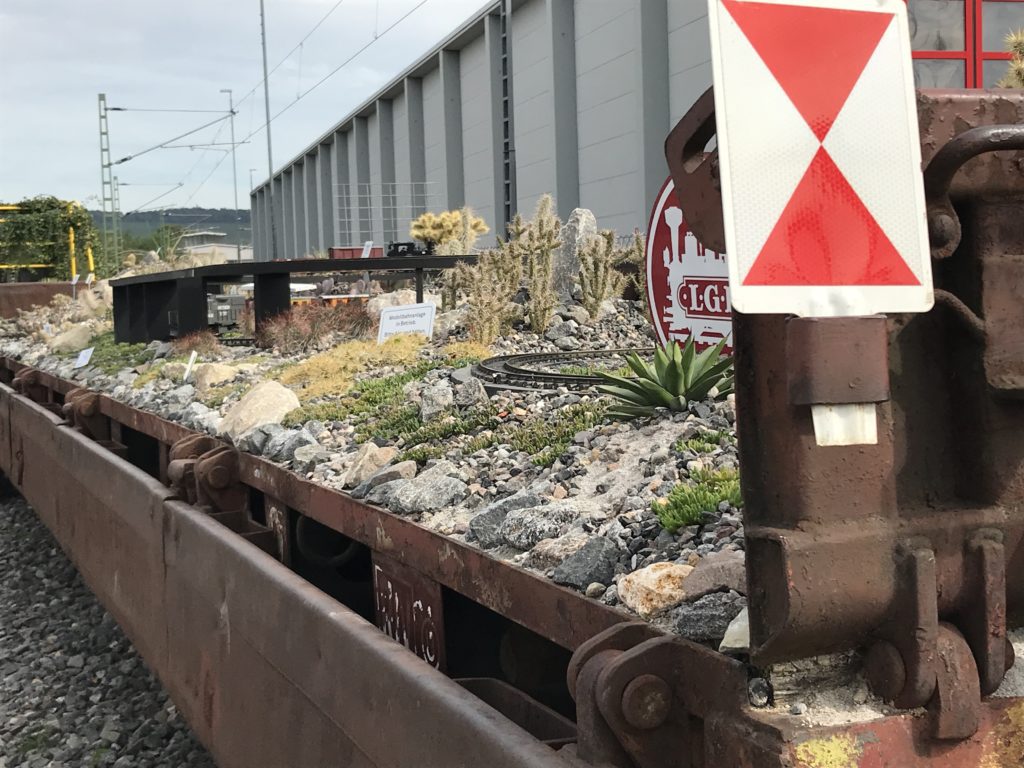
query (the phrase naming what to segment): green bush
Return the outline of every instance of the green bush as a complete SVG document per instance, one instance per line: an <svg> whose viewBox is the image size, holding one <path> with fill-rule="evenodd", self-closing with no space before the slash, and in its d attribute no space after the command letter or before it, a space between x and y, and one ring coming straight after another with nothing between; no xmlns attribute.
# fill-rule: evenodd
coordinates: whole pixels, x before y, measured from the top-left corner
<svg viewBox="0 0 1024 768"><path fill-rule="evenodd" d="M722 501L728 501L732 507L740 507L742 503L738 472L730 468L712 472L694 472L690 479L693 484L681 484L674 487L666 498L654 501L652 507L663 527L671 533L675 533L679 528L696 524L701 521L703 514L714 512Z"/></svg>
<svg viewBox="0 0 1024 768"><path fill-rule="evenodd" d="M627 362L636 374L636 378L629 378L601 372L597 374L608 383L597 387L601 393L610 395L618 401L607 413L614 418L629 418L652 415L656 408L666 408L672 411L685 411L692 401L700 402L713 395L719 397L731 392L733 387L732 358L720 356L726 340L697 354L692 336L682 349L674 340L667 349L656 348L653 364L647 363L634 353L627 357Z"/></svg>
<svg viewBox="0 0 1024 768"><path fill-rule="evenodd" d="M673 449L680 453L687 451L697 454L703 454L710 453L720 447L723 440L728 444L734 444L736 441L734 436L727 432L718 430L707 430L685 440L679 440L674 444Z"/></svg>

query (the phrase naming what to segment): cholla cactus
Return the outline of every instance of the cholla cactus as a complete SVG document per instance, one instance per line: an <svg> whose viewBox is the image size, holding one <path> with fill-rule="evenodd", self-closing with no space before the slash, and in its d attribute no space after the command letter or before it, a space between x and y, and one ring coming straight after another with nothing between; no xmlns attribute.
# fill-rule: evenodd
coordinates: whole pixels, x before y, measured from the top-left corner
<svg viewBox="0 0 1024 768"><path fill-rule="evenodd" d="M515 247L506 243L497 249L481 252L478 256L477 263L471 266L463 262L458 264L454 270L459 285L472 286L467 322L472 341L485 345L492 343L509 324L514 314L515 307L512 300L519 288L522 278L522 260Z"/></svg>
<svg viewBox="0 0 1024 768"><path fill-rule="evenodd" d="M449 239L440 243L436 251L437 255L446 256L468 254L474 250L476 242L479 236L490 231L483 219L474 215L471 207L465 206L458 211L453 212L458 218L458 231ZM458 274L455 270L448 270L442 279L441 290L443 309L452 309L456 306L460 289L460 284Z"/></svg>
<svg viewBox="0 0 1024 768"><path fill-rule="evenodd" d="M1024 88L1024 29L1009 33L1006 37L1005 41L1011 57L1006 75L998 82L998 86L1004 88Z"/></svg>
<svg viewBox="0 0 1024 768"><path fill-rule="evenodd" d="M626 276L617 270L616 265L620 260L621 252L615 246L615 234L613 230L603 230L599 235L589 239L579 253L580 263L580 283L582 294L582 303L591 318L596 318L603 300L621 295L627 281Z"/></svg>
<svg viewBox="0 0 1024 768"><path fill-rule="evenodd" d="M470 207L465 206L458 211L448 212L457 215L457 228L454 234L444 241L438 241L438 247L436 253L440 255L458 255L471 253L474 249L479 236L489 232L489 228L482 218L475 216Z"/></svg>
<svg viewBox="0 0 1024 768"><path fill-rule="evenodd" d="M540 198L532 220L526 225L525 230L517 240L522 241L527 255L527 276L529 296L528 311L531 329L538 334L543 333L550 321L557 299L553 286L553 252L562 245L559 237L561 221L553 211L553 201L551 195L547 194Z"/></svg>
<svg viewBox="0 0 1024 768"><path fill-rule="evenodd" d="M646 237L638 228L634 231L632 243L625 248L617 251L616 264L630 265L636 270L628 279L633 285L642 301L646 301L647 281L646 256Z"/></svg>
<svg viewBox="0 0 1024 768"><path fill-rule="evenodd" d="M487 233L489 229L483 219L475 216L469 207L464 207L460 210L446 211L439 214L425 213L413 220L410 225L410 235L413 239L426 243L432 243L438 247L439 255L452 255L469 252L473 247L479 235Z"/></svg>

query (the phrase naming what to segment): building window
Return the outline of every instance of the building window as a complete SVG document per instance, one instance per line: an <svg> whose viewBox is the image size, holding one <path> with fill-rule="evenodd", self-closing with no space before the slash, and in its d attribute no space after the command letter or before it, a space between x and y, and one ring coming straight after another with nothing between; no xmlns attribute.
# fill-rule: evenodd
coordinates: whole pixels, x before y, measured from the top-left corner
<svg viewBox="0 0 1024 768"><path fill-rule="evenodd" d="M915 75L920 88L992 88L1006 73L1010 56L1006 49L1005 38L1009 32L1024 28L1024 0L908 0Z"/></svg>

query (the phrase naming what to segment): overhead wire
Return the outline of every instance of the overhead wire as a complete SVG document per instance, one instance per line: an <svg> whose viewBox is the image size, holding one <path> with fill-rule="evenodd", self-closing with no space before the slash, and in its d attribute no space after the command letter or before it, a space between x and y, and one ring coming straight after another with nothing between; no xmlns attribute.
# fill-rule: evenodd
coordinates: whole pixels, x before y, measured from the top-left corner
<svg viewBox="0 0 1024 768"><path fill-rule="evenodd" d="M358 49L336 67L302 93L295 99L275 114L267 121L244 137L243 141L247 141L264 129L269 123L275 120L316 89L340 71L355 59L376 43L379 38L385 35L404 21L430 0L421 0L416 5L389 25L376 37L370 40Z"/></svg>

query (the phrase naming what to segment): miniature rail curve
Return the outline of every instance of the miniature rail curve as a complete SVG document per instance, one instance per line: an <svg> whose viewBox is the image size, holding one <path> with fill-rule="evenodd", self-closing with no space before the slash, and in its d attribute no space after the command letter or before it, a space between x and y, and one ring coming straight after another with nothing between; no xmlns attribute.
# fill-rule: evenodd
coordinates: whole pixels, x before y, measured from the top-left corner
<svg viewBox="0 0 1024 768"><path fill-rule="evenodd" d="M553 353L534 353L497 356L485 359L474 366L472 370L473 375L484 383L485 388L492 392L508 389L526 389L548 391L564 388L573 391L585 391L601 384L603 380L599 376L553 373L529 367L530 364L551 364L604 359L615 356L622 357L632 353L643 355L653 354L653 348L623 348L619 349L582 350Z"/></svg>

